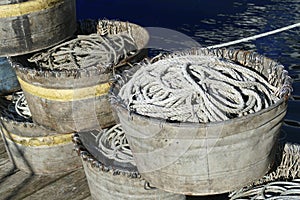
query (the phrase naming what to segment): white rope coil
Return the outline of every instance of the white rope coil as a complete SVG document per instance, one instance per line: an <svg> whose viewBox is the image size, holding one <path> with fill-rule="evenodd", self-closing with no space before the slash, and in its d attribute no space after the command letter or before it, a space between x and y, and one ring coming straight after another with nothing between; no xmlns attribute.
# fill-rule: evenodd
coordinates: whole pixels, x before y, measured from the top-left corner
<svg viewBox="0 0 300 200"><path fill-rule="evenodd" d="M6 98L4 98L4 97L0 99L1 115L14 121L23 122L27 121L31 122L31 114L26 100L23 92L21 91L17 92L16 92Z"/></svg>
<svg viewBox="0 0 300 200"><path fill-rule="evenodd" d="M132 36L126 32L122 32L114 35L102 36L98 34L83 35L79 35L74 39L61 44L54 47L50 49L45 52L41 52L34 55L27 60L30 62L34 62L38 66L42 68L53 70L61 70L65 69L72 70L91 67L91 66L95 66L101 69L108 69L111 67L117 65L121 61L131 55L135 54L137 47L135 42Z"/></svg>
<svg viewBox="0 0 300 200"><path fill-rule="evenodd" d="M19 92L17 92L13 94L13 102L11 103L15 104L15 110L18 114L26 119L30 119L31 117L31 113L28 106L24 93L21 91Z"/></svg>
<svg viewBox="0 0 300 200"><path fill-rule="evenodd" d="M102 154L108 158L122 163L130 163L135 166L136 165L133 159L132 153L129 146L128 142L125 136L125 133L121 126L121 124L117 124L109 129L103 129L101 135L100 133L96 139L98 142L98 147L101 151Z"/></svg>
<svg viewBox="0 0 300 200"><path fill-rule="evenodd" d="M283 149L282 153L276 155L281 157L276 159L280 162L278 167L273 171L268 174L261 179L257 181L251 186L245 187L230 194L231 200L239 200L262 199L296 199L300 197L300 146L296 144L286 144Z"/></svg>
<svg viewBox="0 0 300 200"><path fill-rule="evenodd" d="M199 122L203 123L226 120L237 117L244 116L251 113L257 112L270 106L279 100L277 95L279 88L270 84L266 78L254 70L215 56L193 55L175 55L169 57L150 64L143 65L121 89L119 95L128 107L129 110L142 115L174 121L187 122Z"/></svg>

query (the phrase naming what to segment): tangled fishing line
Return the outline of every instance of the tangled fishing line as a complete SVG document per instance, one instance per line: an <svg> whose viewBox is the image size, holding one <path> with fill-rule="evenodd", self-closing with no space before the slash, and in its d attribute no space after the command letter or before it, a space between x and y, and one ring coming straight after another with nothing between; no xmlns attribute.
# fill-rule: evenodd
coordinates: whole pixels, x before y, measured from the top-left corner
<svg viewBox="0 0 300 200"><path fill-rule="evenodd" d="M31 114L29 109L23 92L21 91L13 93L10 97L6 98L2 97L0 100L1 114L2 116L10 119L14 121L23 122L32 122L31 118Z"/></svg>
<svg viewBox="0 0 300 200"><path fill-rule="evenodd" d="M109 129L105 129L100 133L96 139L98 142L98 148L102 151L100 152L108 158L119 162L128 163L135 165L131 151L127 140L125 136L125 133L121 126L121 124L117 124Z"/></svg>
<svg viewBox="0 0 300 200"><path fill-rule="evenodd" d="M183 53L179 55L175 54L152 63L145 63L120 90L119 95L128 107L129 110L142 115L174 121L187 122L199 122L203 123L226 120L256 112L268 107L278 101L277 93L279 89L271 84L260 74L256 71L233 62L210 55L191 55Z"/></svg>
<svg viewBox="0 0 300 200"><path fill-rule="evenodd" d="M27 60L42 68L53 70L58 69L56 70L68 69L70 70L86 68L93 66L102 69L108 69L113 66L117 65L128 57L136 53L137 49L136 43L132 35L130 24L126 28L115 22L111 22L99 21L98 25L95 29L100 33L95 33L88 35L78 35L77 38L71 40L56 46L44 52L37 53ZM81 23L82 28L86 27L86 25L91 23Z"/></svg>

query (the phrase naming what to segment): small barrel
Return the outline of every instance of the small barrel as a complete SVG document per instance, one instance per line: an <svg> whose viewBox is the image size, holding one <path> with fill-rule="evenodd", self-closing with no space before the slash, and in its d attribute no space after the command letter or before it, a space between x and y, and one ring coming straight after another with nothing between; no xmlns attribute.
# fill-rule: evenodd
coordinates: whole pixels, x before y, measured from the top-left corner
<svg viewBox="0 0 300 200"><path fill-rule="evenodd" d="M2 59L0 56L0 95L3 95L11 93L21 89L15 72L10 64L6 58L2 57Z"/></svg>
<svg viewBox="0 0 300 200"><path fill-rule="evenodd" d="M74 136L75 150L81 156L84 168L92 198L96 200L108 199L115 200L123 199L138 200L150 199L149 200L161 199L184 200L186 196L182 195L169 193L150 186L145 180L141 178L137 170L128 144L121 126L118 124L109 129L106 129L101 132L95 130L86 132L81 132Z"/></svg>
<svg viewBox="0 0 300 200"><path fill-rule="evenodd" d="M71 133L67 134L58 134L54 131L49 130L35 124L29 119L27 119L17 114L15 108L15 103L5 97L1 97L1 115L0 119L2 124L0 128L3 139L5 143L6 149L11 160L17 168L28 173L39 174L56 174L74 170L83 166L80 160L72 150L73 145L72 140Z"/></svg>
<svg viewBox="0 0 300 200"><path fill-rule="evenodd" d="M3 2L4 5L0 5L0 28L1 32L0 37L0 56L9 56L20 55L44 49L59 43L71 37L76 32L76 11L75 0L39 0L17 1L8 1ZM5 2L12 2L9 4L5 4Z"/></svg>
<svg viewBox="0 0 300 200"><path fill-rule="evenodd" d="M268 107L256 112L219 121L207 122L182 122L156 117L152 117L137 113L131 106L133 101L138 101L143 98L142 94L147 94L156 90L162 92L156 81L150 83L157 88L146 87L147 89L134 85L126 75L112 87L112 102L124 130L141 176L154 186L167 191L192 195L208 195L228 192L246 185L260 178L268 171L274 160L274 151L282 122L287 110L287 100L291 91L291 79L282 65L262 56L250 52L224 49L194 49L189 51L173 54L159 58L157 66L152 63L139 69L148 70L148 74L159 74L150 70L168 66L179 66L177 76L172 76L166 72L174 72L174 68L168 68L158 81L164 83L163 88L181 89L180 96L191 86L187 84L182 88L180 83L191 83L178 78L190 66L204 67L208 70L215 66L225 72L232 71L223 63L213 64L215 59L224 61L228 60L231 66L238 66L252 74L258 73L268 81L267 85L273 85L277 101ZM120 90L125 83L129 79L127 86L133 86L139 89L141 95L130 99L130 105L119 95L119 91L132 91L128 88ZM204 77L199 72L195 80L200 83L210 76L214 82L216 77L203 73ZM151 108L155 102L151 99L156 93L148 95L147 102L153 102L152 105L144 104L136 109ZM194 87L185 94L194 94L201 98L201 89ZM178 82L172 85L167 82L167 77L173 77ZM198 64L209 57L211 63L207 65ZM232 93L223 94L226 101L230 101ZM169 114L167 107L163 112L150 113L159 114ZM187 104L197 102L192 99L186 99ZM218 85L227 80L224 75ZM206 92L217 91L207 87ZM192 108L202 110L195 104ZM175 100L170 105L179 104ZM143 74L138 70L132 77L136 74ZM176 107L178 112L182 107ZM232 76L240 77L237 73ZM162 93L158 98L163 98ZM147 83L141 81L145 86ZM168 99L163 99L165 103ZM177 117L186 117L181 115ZM133 95L125 93L121 94Z"/></svg>
<svg viewBox="0 0 300 200"><path fill-rule="evenodd" d="M96 65L88 67L81 66L81 68L73 69L64 68L64 69L39 68L36 64L28 62L29 56L20 56L11 58L23 91L24 91L33 120L38 124L57 131L59 133L64 133L94 128L99 127L103 128L111 126L115 123L112 115L111 108L108 98L108 93L113 75L113 68L106 68L100 64L100 66ZM111 27L121 28L112 33L118 35L119 31L126 32L130 32L136 45L135 54L129 56L120 61L119 65L123 65L127 61L134 59L141 54L148 41L149 36L146 30L138 25L126 22L120 22L116 21L111 23ZM92 30L96 30L97 23L91 23L87 26ZM96 62L102 58L96 56L91 60ZM110 53L108 48L100 53ZM95 25L94 29L90 26Z"/></svg>

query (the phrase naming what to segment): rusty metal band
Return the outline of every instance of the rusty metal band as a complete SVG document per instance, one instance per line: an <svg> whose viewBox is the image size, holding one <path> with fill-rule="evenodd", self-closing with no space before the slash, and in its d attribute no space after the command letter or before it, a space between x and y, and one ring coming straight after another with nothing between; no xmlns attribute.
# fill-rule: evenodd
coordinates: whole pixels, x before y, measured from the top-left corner
<svg viewBox="0 0 300 200"><path fill-rule="evenodd" d="M8 131L3 128L2 129L2 133L4 134L5 138L17 144L19 144L25 146L37 147L46 146L54 146L66 144L72 142L72 133L64 134L51 135L47 136L39 137L27 137L16 135L17 134L6 132Z"/></svg>
<svg viewBox="0 0 300 200"><path fill-rule="evenodd" d="M4 18L13 17L24 15L34 12L39 12L37 11L48 9L65 2L65 0L31 0L24 2L20 3L3 5L0 6L0 18Z"/></svg>
<svg viewBox="0 0 300 200"><path fill-rule="evenodd" d="M110 82L105 83L93 86L81 88L67 89L58 89L46 88L33 85L24 81L20 78L18 76L18 79L22 89L26 92L38 97L50 100L57 101L65 102L70 101L79 100L97 97L100 96L107 94L110 88L111 84Z"/></svg>

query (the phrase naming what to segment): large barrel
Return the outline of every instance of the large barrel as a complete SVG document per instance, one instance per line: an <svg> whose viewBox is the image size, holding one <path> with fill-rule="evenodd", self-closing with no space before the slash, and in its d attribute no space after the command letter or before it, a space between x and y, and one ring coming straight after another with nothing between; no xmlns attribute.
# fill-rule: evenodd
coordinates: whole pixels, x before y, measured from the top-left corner
<svg viewBox="0 0 300 200"><path fill-rule="evenodd" d="M130 150L126 144L126 140L124 137L124 133L119 125L117 125L112 128L104 130L104 132L100 132L95 130L87 132L82 132L74 136L75 149L82 159L83 164L88 183L92 198L96 200L108 199L115 200L124 199L133 200L142 200L146 199L151 200L161 199L184 200L185 196L166 192L150 186L145 180L141 178L137 170L131 154Z"/></svg>
<svg viewBox="0 0 300 200"><path fill-rule="evenodd" d="M5 143L6 149L12 162L14 163L17 168L28 173L39 174L51 174L62 173L82 167L81 161L72 150L73 145L71 135L71 133L67 134L58 134L54 131L46 129L22 117L18 117L14 118L16 115L13 104L2 96L1 101L2 112L0 117L1 121L1 134Z"/></svg>
<svg viewBox="0 0 300 200"><path fill-rule="evenodd" d="M4 95L21 89L15 72L10 64L7 60L7 59L3 57L2 59L0 56L0 95Z"/></svg>
<svg viewBox="0 0 300 200"><path fill-rule="evenodd" d="M113 103L133 153L140 175L156 187L168 191L193 195L207 195L228 192L246 185L263 176L270 168L274 160L274 151L281 125L287 109L287 99L290 93L291 82L282 65L262 56L244 51L221 49L213 50L199 49L173 55L166 58L175 59L181 55L188 62L194 62L188 56L212 56L233 61L259 73L264 77L274 76L272 79L280 94L280 99L272 105L255 113L233 118L228 120L204 123L188 122L177 122L141 115L132 111L128 113L127 105L118 95L125 79L115 84L112 91ZM174 88L178 85L170 85Z"/></svg>
<svg viewBox="0 0 300 200"><path fill-rule="evenodd" d="M0 37L0 56L15 55L20 55L50 47L63 41L72 36L76 30L76 11L75 0L30 0L26 1L5 1L2 6L0 3L0 28L1 32ZM10 2L10 4L4 4Z"/></svg>
<svg viewBox="0 0 300 200"><path fill-rule="evenodd" d="M27 60L30 56L20 56L11 58L14 66L21 86L25 94L34 122L41 125L54 130L60 133L64 133L99 127L105 128L115 124L114 119L112 115L107 93L110 87L110 83L113 75L113 69L103 70L103 66L93 66L76 70L67 68L62 70L58 69L39 68L33 63L29 63ZM146 30L138 25L125 22L115 22L112 27L126 27L123 31L130 32L138 48L136 54L132 55L125 60L121 61L120 65L129 59L136 59L135 55L139 55L148 42L149 36ZM92 30L96 30L96 27L90 27L96 23L91 23L87 26ZM94 57L95 62L100 58ZM120 32L114 32L115 35Z"/></svg>

